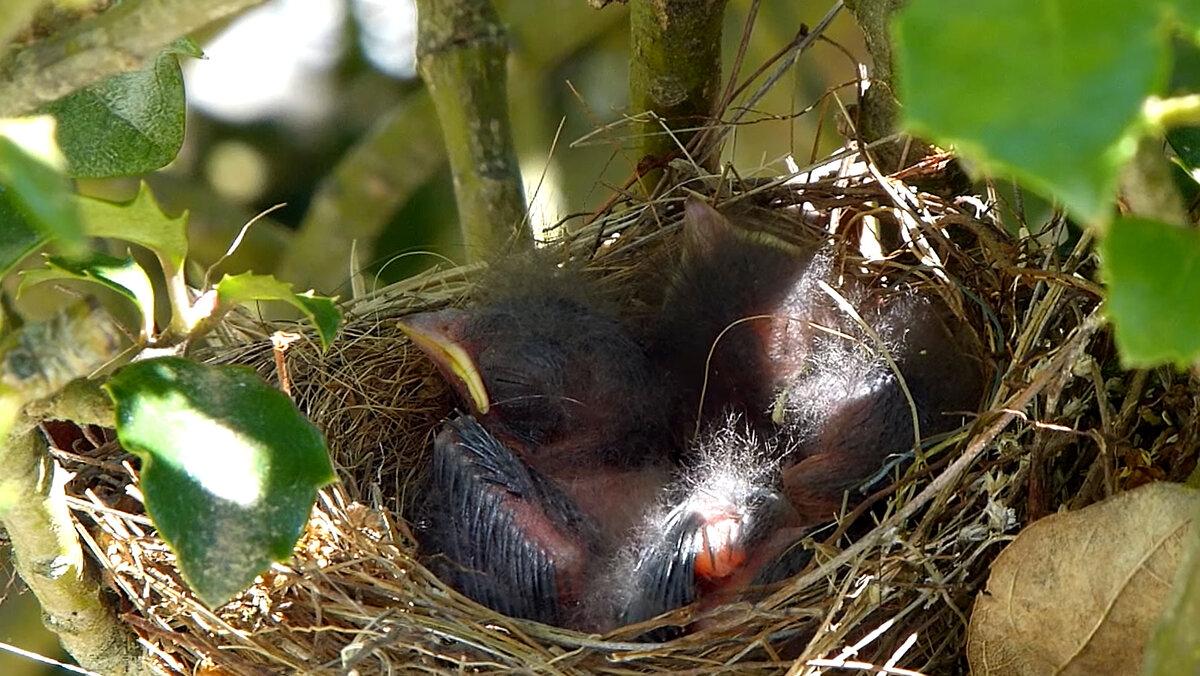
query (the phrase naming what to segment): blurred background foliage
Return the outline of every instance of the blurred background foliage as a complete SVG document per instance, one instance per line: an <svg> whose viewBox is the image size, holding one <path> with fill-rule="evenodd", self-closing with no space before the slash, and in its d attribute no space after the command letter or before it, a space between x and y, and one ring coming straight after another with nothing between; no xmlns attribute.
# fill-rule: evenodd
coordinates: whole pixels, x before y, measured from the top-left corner
<svg viewBox="0 0 1200 676"><path fill-rule="evenodd" d="M226 270L272 272L299 285L346 296L351 261L321 256L325 271L298 268L285 259L311 204L316 186L353 148L363 152L364 136L388 122L392 111L405 105L418 109L406 123L425 129L433 124L414 65L415 9L411 0L272 0L212 36L200 36L207 59L184 64L191 113L185 146L177 160L148 179L166 209L192 211L191 238L197 261L205 266L222 253L243 223L257 212L282 202ZM581 0L509 0L496 3L511 37L509 83L513 129L524 176L534 225L549 228L568 216L594 210L631 176L634 166L632 126L621 121L628 109L628 8L615 3L598 12ZM384 283L402 279L442 260L463 261L448 170L427 134L420 134L414 147L384 141L370 151L416 188L406 195L380 195L394 210L345 224L345 233L357 237L357 257L368 278ZM724 154L742 173L783 173L782 156L792 152L801 163L836 146L831 104L800 115L831 87L854 80L854 62L834 46L820 42L746 119L761 121L738 128ZM802 22L812 26L829 8L823 4L762 2L741 69L742 79L792 40ZM744 31L750 0L733 0L727 10L724 51L727 73ZM826 34L853 55L862 54L861 40L849 15L844 12ZM90 184L86 189L115 199L133 196L137 179ZM844 101L854 101L853 87L839 89Z"/></svg>
<svg viewBox="0 0 1200 676"><path fill-rule="evenodd" d="M183 64L190 111L184 148L174 162L149 176L81 181L80 192L115 200L133 199L139 180L147 180L166 212L191 211L190 238L194 262L206 267L221 257L246 221L272 206L285 204L255 225L239 252L222 267L223 271L273 273L299 287L347 297L352 266L349 240L354 238L358 264L369 284L382 285L426 269L464 261L450 179L432 111L415 71L416 11L413 0L271 0L208 35L195 36L207 58ZM512 122L535 230L555 237L553 226L575 227L632 176L636 162L632 125L628 123L628 9L618 3L596 11L583 0L500 0L496 4L510 37L509 82ZM843 11L824 35L835 43L819 42L757 106L727 142L724 157L743 175L784 173L783 157L791 154L802 165L840 145L832 121L838 106L824 95L834 87L845 103L854 101L855 60L864 58L862 39L850 16ZM378 199L340 224L336 242L303 239L321 183L344 162L383 163L388 180L361 190ZM750 31L739 82L790 43L801 24L814 25L830 8L826 3L763 2ZM41 629L36 604L4 560L0 563L7 594L0 596L0 641L43 654L54 654L55 638ZM752 0L731 0L726 15L723 47L726 77L743 38ZM52 312L62 300L36 290L22 297L22 312L32 319ZM0 653L0 674L60 673L24 658ZM337 189L327 190L324 199L338 199ZM316 249L298 257L299 245Z"/></svg>

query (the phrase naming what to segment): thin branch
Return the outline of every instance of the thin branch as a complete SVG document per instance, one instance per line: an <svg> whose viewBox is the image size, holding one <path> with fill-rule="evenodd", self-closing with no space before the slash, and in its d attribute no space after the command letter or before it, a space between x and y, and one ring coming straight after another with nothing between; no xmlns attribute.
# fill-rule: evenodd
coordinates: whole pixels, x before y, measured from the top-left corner
<svg viewBox="0 0 1200 676"><path fill-rule="evenodd" d="M0 64L0 117L10 117L30 113L42 105L116 74L140 68L144 62L179 37L196 31L263 2L259 0L125 0L99 15L82 21L71 29L36 42L9 55Z"/></svg>
<svg viewBox="0 0 1200 676"><path fill-rule="evenodd" d="M662 124L669 130L700 129L716 113L721 81L721 49L722 21L727 0L630 0L631 51L630 58L630 89L632 113L638 115L647 111L652 113L640 126L640 157L653 159L658 166L687 144L696 131L663 134ZM644 184L649 190L656 181L657 173L651 173ZM709 160L713 168L718 158L714 157Z"/></svg>
<svg viewBox="0 0 1200 676"><path fill-rule="evenodd" d="M112 404L93 380L79 379L63 384L81 372L86 373L111 359L121 346L113 321L96 305L85 303L46 322L24 326L14 346L4 355L3 388L0 392L0 409L7 434L0 451L0 495L6 501L0 519L10 537L17 571L39 600L47 627L57 634L64 648L85 668L105 674L142 674L152 671L134 636L105 603L95 572L85 568L85 558L67 505L64 486L71 476L50 456L38 426L44 420L71 420L79 424L113 424Z"/></svg>
<svg viewBox="0 0 1200 676"><path fill-rule="evenodd" d="M418 64L438 114L451 167L464 242L469 260L477 260L508 246L527 247L532 243L532 232L525 224L524 191L509 122L506 80L507 36L489 0L418 0Z"/></svg>

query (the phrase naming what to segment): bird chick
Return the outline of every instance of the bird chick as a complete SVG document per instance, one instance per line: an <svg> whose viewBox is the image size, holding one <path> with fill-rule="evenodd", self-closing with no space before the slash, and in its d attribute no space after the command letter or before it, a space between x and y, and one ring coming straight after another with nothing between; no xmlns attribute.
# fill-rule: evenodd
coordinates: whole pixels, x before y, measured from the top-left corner
<svg viewBox="0 0 1200 676"><path fill-rule="evenodd" d="M664 391L643 350L618 319L591 300L584 280L534 269L519 270L523 284L508 284L499 292L470 307L417 314L405 318L400 325L418 347L429 355L474 415L469 425L451 422L437 439L424 546L442 554L444 580L492 608L540 621L579 628L612 626L605 613L586 607L580 585L593 578L594 562L609 559L670 479L672 460L662 408Z"/></svg>
<svg viewBox="0 0 1200 676"><path fill-rule="evenodd" d="M858 313L870 332L848 320L838 321L838 332L823 334L814 341L809 368L792 376L779 391L772 415L793 451L782 471L783 492L808 524L831 520L841 509L845 492L861 487L889 461L906 456L931 437L956 429L981 403L985 376L976 339L944 305L930 297L908 292L892 298L856 298Z"/></svg>
<svg viewBox="0 0 1200 676"><path fill-rule="evenodd" d="M817 247L795 247L767 234L737 227L720 213L696 197L689 197L685 204L682 254L669 288L650 345L651 358L667 371L682 407L674 416L685 421L689 433L731 412L745 417L751 424L767 430L766 411L777 393L780 368L802 363L807 354L808 319L812 312L805 306L812 277L806 274ZM771 349L785 342L787 349Z"/></svg>
<svg viewBox="0 0 1200 676"><path fill-rule="evenodd" d="M423 525L419 533L431 568L443 581L478 602L504 614L566 627L576 621L590 572L601 555L601 537L593 524L556 485L534 472L470 416L454 418L436 438L429 487L425 497Z"/></svg>
<svg viewBox="0 0 1200 676"><path fill-rule="evenodd" d="M702 439L696 452L697 463L666 491L660 507L649 515L635 538L620 555L614 568L616 613L622 624L636 623L700 600L709 605L732 599L749 586L776 582L799 571L808 562L808 552L795 546L808 531L799 527L800 518L780 489L779 462L786 453L758 440L738 416L731 415Z"/></svg>
<svg viewBox="0 0 1200 676"><path fill-rule="evenodd" d="M687 422L707 424L729 410L745 416L752 429L792 450L782 469L783 490L806 524L831 520L842 504L845 491L878 472L889 457L909 451L922 438L958 427L964 412L975 411L982 396L983 373L977 340L938 298L909 291L883 293L850 276L839 285L830 253L818 248L792 247L762 232L736 225L697 198L688 198L685 214L685 241L680 274L664 305L661 337L655 341L655 354L667 354L673 339L680 349L663 358L694 408ZM840 301L826 290L841 289Z"/></svg>
<svg viewBox="0 0 1200 676"><path fill-rule="evenodd" d="M585 279L560 272L546 273L535 266L520 273L527 283L508 287L493 298L465 309L453 308L404 317L400 327L432 359L485 429L527 462L532 470L556 482L585 513L594 514L607 536L618 537L637 520L670 476L672 459L663 409L667 394L643 350L618 319L590 300Z"/></svg>

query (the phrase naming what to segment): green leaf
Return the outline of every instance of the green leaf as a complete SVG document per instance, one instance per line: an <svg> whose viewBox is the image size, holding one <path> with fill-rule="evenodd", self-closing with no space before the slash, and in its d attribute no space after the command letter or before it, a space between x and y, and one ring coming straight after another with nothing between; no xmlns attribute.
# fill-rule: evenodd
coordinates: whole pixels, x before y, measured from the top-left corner
<svg viewBox="0 0 1200 676"><path fill-rule="evenodd" d="M18 295L27 287L46 282L68 279L95 281L132 301L137 308L143 320L142 330L144 338L149 338L154 332L153 320L155 307L153 286L144 269L129 254L123 259L96 252L83 259L69 259L53 256L47 257L47 268L36 270L23 271Z"/></svg>
<svg viewBox="0 0 1200 676"><path fill-rule="evenodd" d="M177 557L180 570L197 597L212 608L223 604L249 585L274 561L288 558L310 514L317 489L336 480L322 436L283 393L262 382L249 367L206 366L180 358L169 357L133 363L120 371L104 386L116 405L118 438L124 447L143 460L140 483L148 514Z"/></svg>
<svg viewBox="0 0 1200 676"><path fill-rule="evenodd" d="M161 167L173 160L182 145L186 113L183 79L178 59L179 54L199 56L199 49L189 40L184 39L166 48L140 70L115 75L95 85L72 93L46 106L45 110L58 119L58 142L67 158L69 175L79 177L110 177L144 173Z"/></svg>
<svg viewBox="0 0 1200 676"><path fill-rule="evenodd" d="M77 198L77 203L87 234L94 237L118 239L143 246L154 252L173 269L165 272L168 276L182 268L187 251L187 211L175 218L164 215L154 198L148 186L143 182L135 199L127 203L116 203L84 197Z"/></svg>
<svg viewBox="0 0 1200 676"><path fill-rule="evenodd" d="M83 231L68 183L60 171L63 160L54 142L54 121L47 117L0 121L0 193L0 203L0 226L4 227L0 246L3 256L0 260L0 270L6 271L36 247L52 238L57 238L70 254L82 253Z"/></svg>
<svg viewBox="0 0 1200 676"><path fill-rule="evenodd" d="M1150 220L1123 218L1115 221L1100 246L1109 293L1108 312L1114 324L1116 341L1124 364L1130 367L1148 367L1170 361L1183 366L1195 362L1200 355L1200 231L1181 228Z"/></svg>
<svg viewBox="0 0 1200 676"><path fill-rule="evenodd" d="M272 276L244 273L237 275L227 275L215 286L218 296L218 305L224 307L255 301L270 300L284 301L298 308L306 315L316 328L323 347L327 349L334 338L342 317L333 299L314 295L312 291L302 294L297 294L292 291L291 284L279 281Z"/></svg>
<svg viewBox="0 0 1200 676"><path fill-rule="evenodd" d="M1105 220L1120 170L1132 155L1142 102L1149 95L1159 93L1167 75L1167 39L1163 2L1118 0L913 0L898 16L894 25L898 88L909 128L944 144L952 144L993 173L1009 173L1048 196L1061 200L1075 215L1090 223Z"/></svg>
<svg viewBox="0 0 1200 676"><path fill-rule="evenodd" d="M1200 4L1192 0L1175 0L1172 2L1168 3L1172 8L1174 14L1173 18L1183 29L1191 32L1191 36L1194 41L1200 42Z"/></svg>
<svg viewBox="0 0 1200 676"><path fill-rule="evenodd" d="M0 276L5 275L17 264L49 239L47 233L31 225L22 212L17 203L11 189L0 185Z"/></svg>
<svg viewBox="0 0 1200 676"><path fill-rule="evenodd" d="M1190 172L1200 167L1200 127L1192 126L1174 128L1166 133L1166 137L1179 159L1183 167Z"/></svg>

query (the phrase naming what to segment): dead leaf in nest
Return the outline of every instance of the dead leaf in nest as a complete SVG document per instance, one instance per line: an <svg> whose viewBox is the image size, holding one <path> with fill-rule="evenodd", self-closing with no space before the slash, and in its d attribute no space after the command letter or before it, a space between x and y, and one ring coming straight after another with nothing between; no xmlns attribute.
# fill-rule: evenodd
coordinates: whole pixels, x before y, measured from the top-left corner
<svg viewBox="0 0 1200 676"><path fill-rule="evenodd" d="M985 592L977 598L969 629L967 655L974 676L1095 675L1138 673L1146 643L1165 604L1183 548L1198 492L1179 484L1155 483L1127 492L1106 501L1075 512L1049 516L1027 527L994 561Z"/></svg>

